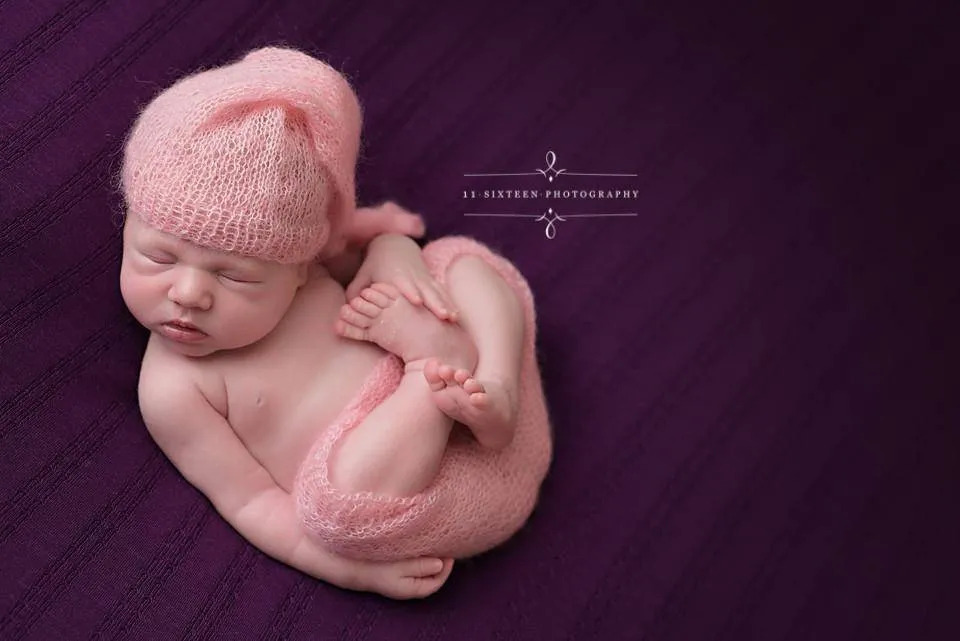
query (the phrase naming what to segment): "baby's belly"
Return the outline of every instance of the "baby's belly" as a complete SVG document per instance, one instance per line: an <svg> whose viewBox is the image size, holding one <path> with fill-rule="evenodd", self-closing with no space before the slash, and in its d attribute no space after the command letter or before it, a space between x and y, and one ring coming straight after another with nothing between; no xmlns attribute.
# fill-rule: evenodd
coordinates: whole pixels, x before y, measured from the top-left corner
<svg viewBox="0 0 960 641"><path fill-rule="evenodd" d="M312 447L356 396L382 354L377 352L375 359L369 358L369 354L359 355L353 349L343 349L331 354L330 359L338 364L334 367L325 367L311 380L298 379L293 376L277 376L277 387L272 399L274 407L266 412L269 416L266 421L239 421L238 432L256 458L263 464L281 487L291 492L300 465Z"/></svg>
<svg viewBox="0 0 960 641"><path fill-rule="evenodd" d="M281 487L291 492L299 467L311 448L357 394L385 352L375 345L341 338L335 335L332 328L343 301L315 301L283 327L281 333L263 345L261 350L231 364L225 374L228 402L228 421L253 456L266 468Z"/></svg>

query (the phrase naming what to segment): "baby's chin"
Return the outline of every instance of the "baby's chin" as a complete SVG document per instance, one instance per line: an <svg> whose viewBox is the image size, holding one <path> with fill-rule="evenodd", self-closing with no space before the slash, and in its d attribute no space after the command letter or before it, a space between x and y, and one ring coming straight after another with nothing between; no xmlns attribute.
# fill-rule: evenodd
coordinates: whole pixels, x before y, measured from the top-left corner
<svg viewBox="0 0 960 641"><path fill-rule="evenodd" d="M170 339L155 331L151 333L156 339L170 351L180 355L192 358L200 358L211 355L221 350L221 347L212 343L212 341L205 341L198 343L183 343Z"/></svg>

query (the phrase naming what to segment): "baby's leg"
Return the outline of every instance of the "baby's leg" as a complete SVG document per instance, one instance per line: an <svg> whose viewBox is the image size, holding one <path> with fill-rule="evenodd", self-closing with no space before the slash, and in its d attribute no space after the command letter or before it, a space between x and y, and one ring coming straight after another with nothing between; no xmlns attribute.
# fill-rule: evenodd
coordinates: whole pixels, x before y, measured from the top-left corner
<svg viewBox="0 0 960 641"><path fill-rule="evenodd" d="M518 405L518 387L524 336L524 313L520 301L498 272L480 258L468 255L455 260L447 269L446 280L447 289L460 313L460 322L473 340L480 356L474 375L438 354L424 365L424 375L434 393L435 402L448 416L468 426L482 445L496 449L506 447L512 438Z"/></svg>
<svg viewBox="0 0 960 641"><path fill-rule="evenodd" d="M398 389L360 423L343 436L330 462L331 484L345 492L370 492L391 496L411 496L425 489L435 477L446 448L453 420L438 408L422 371L427 357L439 357L459 368L472 371L477 361L476 350L466 331L458 325L442 322L425 308L412 306L393 286L377 283L345 306L336 330L343 336L375 343L404 359L406 371Z"/></svg>

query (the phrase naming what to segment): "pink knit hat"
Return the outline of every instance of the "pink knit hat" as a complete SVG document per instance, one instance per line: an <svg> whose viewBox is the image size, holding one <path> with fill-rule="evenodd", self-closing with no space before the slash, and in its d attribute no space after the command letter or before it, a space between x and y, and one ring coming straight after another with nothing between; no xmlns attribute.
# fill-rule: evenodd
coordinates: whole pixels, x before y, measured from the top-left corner
<svg viewBox="0 0 960 641"><path fill-rule="evenodd" d="M354 176L360 140L361 112L358 100L346 79L330 66L297 50L266 48L250 52L241 61L185 77L156 97L140 115L126 142L121 180L128 209L152 227L209 248L287 263L334 256L344 248L344 227L356 208Z"/></svg>

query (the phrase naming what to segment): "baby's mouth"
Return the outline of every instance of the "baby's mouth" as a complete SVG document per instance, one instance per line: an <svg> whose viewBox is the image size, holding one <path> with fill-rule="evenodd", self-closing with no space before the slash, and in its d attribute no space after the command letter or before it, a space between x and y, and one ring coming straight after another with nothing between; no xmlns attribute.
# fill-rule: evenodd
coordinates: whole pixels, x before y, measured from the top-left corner
<svg viewBox="0 0 960 641"><path fill-rule="evenodd" d="M204 338L208 335L192 323L175 319L161 324L161 332L169 338L176 340L189 342Z"/></svg>
<svg viewBox="0 0 960 641"><path fill-rule="evenodd" d="M197 326L187 321L183 321L178 319L174 319L165 323L165 324L184 329L199 331L201 331Z"/></svg>

